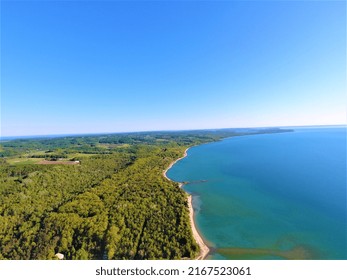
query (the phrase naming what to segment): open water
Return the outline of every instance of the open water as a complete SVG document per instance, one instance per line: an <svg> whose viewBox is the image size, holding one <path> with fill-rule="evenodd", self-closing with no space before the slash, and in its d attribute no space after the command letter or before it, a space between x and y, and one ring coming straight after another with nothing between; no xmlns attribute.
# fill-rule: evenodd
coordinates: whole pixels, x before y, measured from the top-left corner
<svg viewBox="0 0 347 280"><path fill-rule="evenodd" d="M188 150L188 156L178 162L168 171L167 176L174 181L190 182L183 187L189 193L193 195L193 206L195 210L195 220L199 231L211 249L210 259L347 259L346 180L346 127L331 127L329 128L315 128L297 129L293 132L244 136L228 138L221 141L193 147Z"/></svg>

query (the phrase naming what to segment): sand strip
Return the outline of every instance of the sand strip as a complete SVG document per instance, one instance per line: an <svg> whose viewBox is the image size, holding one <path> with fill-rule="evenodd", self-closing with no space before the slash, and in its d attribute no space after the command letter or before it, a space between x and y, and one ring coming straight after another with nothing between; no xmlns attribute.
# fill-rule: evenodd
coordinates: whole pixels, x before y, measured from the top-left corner
<svg viewBox="0 0 347 280"><path fill-rule="evenodd" d="M188 194L188 202L189 210L190 222L192 230L193 236L200 249L199 255L196 258L196 260L202 260L207 256L209 252L209 248L208 247L204 242L196 227L194 219L194 210L192 204L192 196ZM163 176L167 179L171 181L173 181L166 176L167 171L177 162L187 156L187 152L189 148L187 148L184 153L184 156L178 159L171 163L167 169L163 171ZM179 187L181 188L184 184L179 182Z"/></svg>

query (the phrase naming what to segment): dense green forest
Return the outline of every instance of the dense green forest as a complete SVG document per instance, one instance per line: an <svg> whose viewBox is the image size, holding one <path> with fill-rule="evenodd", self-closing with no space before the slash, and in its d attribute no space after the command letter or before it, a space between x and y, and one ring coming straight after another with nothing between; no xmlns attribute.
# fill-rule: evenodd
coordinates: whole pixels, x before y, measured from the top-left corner
<svg viewBox="0 0 347 280"><path fill-rule="evenodd" d="M215 130L175 132L153 132L100 135L71 136L48 138L2 140L0 148L0 259L55 259L55 253L61 253L68 259L194 259L200 251L193 237L189 223L189 213L186 193L178 187L177 183L169 181L163 177L163 172L171 162L182 156L187 147L203 143L220 140L221 138L254 133L273 133L286 131L277 129L259 130L226 130Z"/></svg>

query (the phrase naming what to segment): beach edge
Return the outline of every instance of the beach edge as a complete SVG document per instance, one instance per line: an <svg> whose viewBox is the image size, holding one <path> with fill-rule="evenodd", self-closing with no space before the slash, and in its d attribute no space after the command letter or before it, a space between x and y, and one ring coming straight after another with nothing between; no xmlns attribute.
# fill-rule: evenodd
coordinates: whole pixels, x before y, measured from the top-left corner
<svg viewBox="0 0 347 280"><path fill-rule="evenodd" d="M191 195L186 192L189 211L190 224L191 226L193 237L198 245L200 250L198 251L200 251L198 255L195 259L196 260L204 260L207 256L210 250L208 246L204 242L202 237L197 229L194 218L194 211L192 201L192 195ZM170 164L163 172L163 174L164 178L172 182L178 183L181 189L184 184L181 182L176 182L167 177L167 175L166 174L171 167L180 160L186 157L188 150L192 147L188 147L185 151L183 156L177 159L171 163Z"/></svg>

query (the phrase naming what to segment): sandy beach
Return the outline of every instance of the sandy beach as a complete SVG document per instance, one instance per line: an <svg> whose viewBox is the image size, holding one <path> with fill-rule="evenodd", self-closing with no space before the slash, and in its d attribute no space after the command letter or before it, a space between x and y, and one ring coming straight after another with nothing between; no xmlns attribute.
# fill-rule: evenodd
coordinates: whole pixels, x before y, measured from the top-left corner
<svg viewBox="0 0 347 280"><path fill-rule="evenodd" d="M192 230L193 236L200 249L199 255L196 258L196 260L201 260L205 259L209 252L209 248L208 247L204 242L196 227L194 219L194 212L192 202L192 196L188 194L188 202L189 210L190 222ZM180 158L171 163L167 169L163 171L163 176L167 179L171 181L173 181L166 176L167 171L177 162L187 156L187 152L189 148L187 148L184 153L183 157ZM181 188L184 184L179 182L179 187Z"/></svg>

